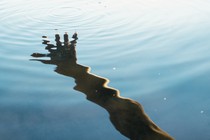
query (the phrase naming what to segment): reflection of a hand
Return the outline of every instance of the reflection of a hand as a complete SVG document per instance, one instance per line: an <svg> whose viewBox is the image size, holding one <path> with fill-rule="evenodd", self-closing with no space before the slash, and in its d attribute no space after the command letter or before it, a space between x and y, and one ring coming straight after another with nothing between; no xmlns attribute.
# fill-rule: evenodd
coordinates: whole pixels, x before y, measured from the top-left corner
<svg viewBox="0 0 210 140"><path fill-rule="evenodd" d="M162 130L153 122L150 119L145 113L141 105L137 102L127 98L120 97L118 90L112 88L107 86L108 79L89 73L90 68L82 65L77 64L76 52L75 47L76 46L77 34L73 34L73 40L69 42L67 32L64 36L64 43L60 42L60 37L57 33L55 36L56 45L50 44L48 40L43 40L43 44L47 44L46 49L50 52L47 54L33 53L32 56L35 57L50 57L50 60L32 59L33 60L40 61L46 64L52 64L57 66L55 72L75 79L76 86L73 88L83 93L87 96L87 99L99 105L104 108L109 112L111 121L115 127L119 132L132 140L170 140L174 139L167 134L167 133Z"/></svg>

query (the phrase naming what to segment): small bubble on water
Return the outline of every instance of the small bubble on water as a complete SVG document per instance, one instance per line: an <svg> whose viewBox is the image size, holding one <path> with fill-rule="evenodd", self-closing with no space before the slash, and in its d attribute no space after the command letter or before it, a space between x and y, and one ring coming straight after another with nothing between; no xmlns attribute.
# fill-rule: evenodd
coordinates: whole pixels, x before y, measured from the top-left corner
<svg viewBox="0 0 210 140"><path fill-rule="evenodd" d="M113 67L113 70L116 70L116 67Z"/></svg>
<svg viewBox="0 0 210 140"><path fill-rule="evenodd" d="M200 113L203 114L204 112L205 111L201 110Z"/></svg>
<svg viewBox="0 0 210 140"><path fill-rule="evenodd" d="M167 100L167 98L165 97L162 99Z"/></svg>

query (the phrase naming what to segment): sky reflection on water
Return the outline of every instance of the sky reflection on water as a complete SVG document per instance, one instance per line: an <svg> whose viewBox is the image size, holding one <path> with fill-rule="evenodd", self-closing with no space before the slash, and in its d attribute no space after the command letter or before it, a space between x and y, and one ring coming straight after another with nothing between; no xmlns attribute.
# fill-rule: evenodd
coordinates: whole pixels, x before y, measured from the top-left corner
<svg viewBox="0 0 210 140"><path fill-rule="evenodd" d="M104 139L104 134L111 139L125 139L113 128L108 119L108 115L104 110L87 102L82 95L73 90L74 81L53 72L54 67L28 61L31 53L36 52L45 53L40 42L42 34L53 38L55 33L73 32L77 31L80 37L77 50L79 63L90 66L92 73L108 78L110 82L110 86L120 90L122 96L131 98L140 102L144 107L146 112L156 124L168 132L177 139L204 140L209 140L210 120L209 78L210 72L210 42L209 38L210 34L210 3L206 0L186 0L182 1L152 0L145 1L137 0L128 1L108 0L100 1L86 0L70 1L64 0L60 1L56 0L48 1L34 0L30 1L16 0L0 0L0 7L0 41L1 45L0 50L0 113L0 136L7 140L14 136L21 139L63 139L67 138L78 139ZM87 133L87 129L95 130Z"/></svg>

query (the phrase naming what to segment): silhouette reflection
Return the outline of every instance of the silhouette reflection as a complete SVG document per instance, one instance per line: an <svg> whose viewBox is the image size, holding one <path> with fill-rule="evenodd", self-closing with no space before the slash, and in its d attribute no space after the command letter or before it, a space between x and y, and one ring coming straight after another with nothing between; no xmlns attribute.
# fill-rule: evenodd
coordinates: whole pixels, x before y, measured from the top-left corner
<svg viewBox="0 0 210 140"><path fill-rule="evenodd" d="M75 85L74 89L80 91L86 95L87 99L99 105L108 111L112 123L119 132L132 140L174 140L171 136L162 130L147 116L143 110L142 106L137 102L133 100L127 98L123 98L119 96L119 91L107 86L108 80L99 76L90 73L90 68L79 64L77 64L76 49L75 51L77 37L76 33L72 36L73 40L69 41L68 35L66 32L64 35L64 42L60 42L60 37L57 33L55 36L56 45L50 44L46 36L42 36L44 37L43 44L47 44L46 49L50 52L47 54L33 53L32 56L35 57L49 57L49 60L37 59L30 59L32 60L39 61L45 64L52 64L57 66L55 72L75 79L76 87Z"/></svg>

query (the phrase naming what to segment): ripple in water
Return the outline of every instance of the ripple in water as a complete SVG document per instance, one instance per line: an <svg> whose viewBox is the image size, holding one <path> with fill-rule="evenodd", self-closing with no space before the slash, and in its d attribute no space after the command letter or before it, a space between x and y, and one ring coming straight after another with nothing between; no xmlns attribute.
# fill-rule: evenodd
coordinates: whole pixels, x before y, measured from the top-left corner
<svg viewBox="0 0 210 140"><path fill-rule="evenodd" d="M9 109L10 116L14 116L14 120L18 120L18 110L22 113L27 112L30 107L25 110L17 103L26 104L37 109L38 113L47 111L52 114L48 109L53 105L61 110L67 108L74 112L73 104L80 108L90 108L95 111L94 116L90 114L89 120L94 120L85 126L102 132L97 131L97 135L108 135L112 138L117 139L122 139L108 123L108 121L98 127L97 122L93 128L94 121L102 122L106 121L101 110L93 107L89 104L85 104L82 97L73 90L74 81L56 74L52 71L54 67L46 66L36 63L32 63L28 61L32 52L43 52L40 36L46 35L53 39L55 33L63 33L67 32L72 33L76 31L80 34L77 48L79 63L85 64L92 67L92 72L110 79L110 86L120 89L122 95L126 97L130 97L141 102L152 119L171 134L177 139L192 139L197 138L205 140L209 138L209 129L208 125L209 119L209 77L210 67L209 63L210 57L209 41L210 31L209 7L210 3L205 0L186 0L182 1L174 0L170 1L164 0L155 1L151 0L144 1L140 0L122 1L117 0L113 1L109 0L98 1L90 0L80 0L76 1L68 0L53 0L49 1L33 0L28 1L20 0L1 0L0 3L0 45L0 87L1 95L0 102L1 104L0 111L4 113L6 106L10 106ZM76 136L76 130L80 130L85 127L79 125L81 121L88 123L84 118L77 119L69 113L62 116L69 116L73 120L71 125L64 119L63 124L66 124L75 126L75 138L83 139ZM5 132L9 133L10 125L0 117L0 122L5 122ZM86 134L92 139L97 139L93 133ZM62 126L56 127L54 126L52 131L58 130ZM180 128L184 128L186 133L180 133ZM57 105L65 105L69 106L58 107ZM45 113L44 117L50 117ZM105 124L107 129L103 128ZM73 131L72 127L69 128Z"/></svg>

